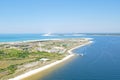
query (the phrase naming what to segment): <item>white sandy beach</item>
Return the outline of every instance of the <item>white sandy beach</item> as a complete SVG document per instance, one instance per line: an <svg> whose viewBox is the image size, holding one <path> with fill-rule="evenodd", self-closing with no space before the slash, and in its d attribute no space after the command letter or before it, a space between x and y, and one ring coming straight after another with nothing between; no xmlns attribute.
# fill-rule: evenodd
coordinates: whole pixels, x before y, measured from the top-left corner
<svg viewBox="0 0 120 80"><path fill-rule="evenodd" d="M43 39L35 40L31 40L19 41L7 42L0 42L0 44L14 44L21 43L32 42L39 41L43 41L56 40L62 40L64 39L55 38L53 39Z"/></svg>
<svg viewBox="0 0 120 80"><path fill-rule="evenodd" d="M64 58L61 60L59 60L44 66L37 69L32 70L28 72L18 76L14 78L8 79L11 80L21 80L27 77L37 73L40 72L41 72L54 66L65 61L74 56L75 56L75 53L74 55L72 51L78 48L89 44L93 42L91 41L87 43L73 48L69 50L68 51L69 55Z"/></svg>

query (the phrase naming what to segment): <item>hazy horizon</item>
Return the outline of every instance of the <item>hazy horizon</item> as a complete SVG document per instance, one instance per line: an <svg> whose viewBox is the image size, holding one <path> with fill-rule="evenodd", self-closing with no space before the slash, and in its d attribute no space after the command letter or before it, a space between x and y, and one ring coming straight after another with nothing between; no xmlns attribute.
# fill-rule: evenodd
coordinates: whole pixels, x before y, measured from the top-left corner
<svg viewBox="0 0 120 80"><path fill-rule="evenodd" d="M0 0L0 34L11 34L16 33L21 34L28 33L26 34L33 33L37 34L42 33L120 33L120 0Z"/></svg>

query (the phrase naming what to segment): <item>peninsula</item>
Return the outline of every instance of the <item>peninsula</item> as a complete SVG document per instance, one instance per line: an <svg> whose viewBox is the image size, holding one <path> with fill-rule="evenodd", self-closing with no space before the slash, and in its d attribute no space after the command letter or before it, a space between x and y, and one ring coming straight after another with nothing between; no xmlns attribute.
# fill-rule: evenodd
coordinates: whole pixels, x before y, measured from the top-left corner
<svg viewBox="0 0 120 80"><path fill-rule="evenodd" d="M0 79L5 80L9 79L12 80L20 80L32 75L41 71L45 70L62 62L74 56L75 54L71 51L77 48L88 44L91 43L90 39L85 38L81 38L79 39L65 39L51 40L37 41L19 42L1 43L0 46Z"/></svg>

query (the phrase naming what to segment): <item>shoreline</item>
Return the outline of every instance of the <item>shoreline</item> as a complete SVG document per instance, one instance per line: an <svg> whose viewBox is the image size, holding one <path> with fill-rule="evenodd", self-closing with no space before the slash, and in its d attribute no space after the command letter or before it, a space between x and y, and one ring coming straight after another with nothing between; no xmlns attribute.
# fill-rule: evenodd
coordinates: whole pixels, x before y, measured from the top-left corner
<svg viewBox="0 0 120 80"><path fill-rule="evenodd" d="M11 80L21 80L25 78L33 75L39 72L41 72L54 66L65 61L74 56L76 55L74 54L70 54L70 55L66 57L61 60L59 60L44 66L34 70L32 70L28 72L14 78L8 79Z"/></svg>
<svg viewBox="0 0 120 80"><path fill-rule="evenodd" d="M0 44L12 44L21 43L32 42L39 41L43 41L56 40L64 40L66 38L60 39L62 38L54 38L52 39L42 39L30 40L26 40L16 41L12 41L8 42L10 41L6 42L0 42ZM94 38L82 38L85 39L92 40ZM66 39L68 39L67 37Z"/></svg>
<svg viewBox="0 0 120 80"><path fill-rule="evenodd" d="M56 40L61 40L63 39L55 38L53 39L42 39L30 40L26 40L20 41L16 41L4 42L0 42L0 44L12 44L21 43L32 42L39 41L43 41Z"/></svg>
<svg viewBox="0 0 120 80"><path fill-rule="evenodd" d="M7 80L21 80L25 78L33 75L48 69L52 67L65 61L71 58L72 57L76 56L75 55L73 52L73 50L74 50L81 47L92 43L94 41L89 41L89 42L82 44L78 46L74 47L66 52L70 53L68 54L70 55L65 56L63 59L55 61L55 62L49 64L39 68L29 71L26 73L24 73L16 77L9 79Z"/></svg>
<svg viewBox="0 0 120 80"><path fill-rule="evenodd" d="M68 49L68 53L69 53L73 54L73 50L75 50L76 49L87 45L93 43L93 41L88 41L90 42L80 45L75 47L69 50Z"/></svg>

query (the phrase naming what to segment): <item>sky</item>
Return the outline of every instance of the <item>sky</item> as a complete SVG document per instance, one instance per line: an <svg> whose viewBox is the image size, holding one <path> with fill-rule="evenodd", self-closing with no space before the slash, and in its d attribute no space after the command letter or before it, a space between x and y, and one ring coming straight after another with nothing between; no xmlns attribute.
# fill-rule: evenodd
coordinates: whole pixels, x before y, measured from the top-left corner
<svg viewBox="0 0 120 80"><path fill-rule="evenodd" d="M0 33L120 33L120 0L0 0Z"/></svg>

